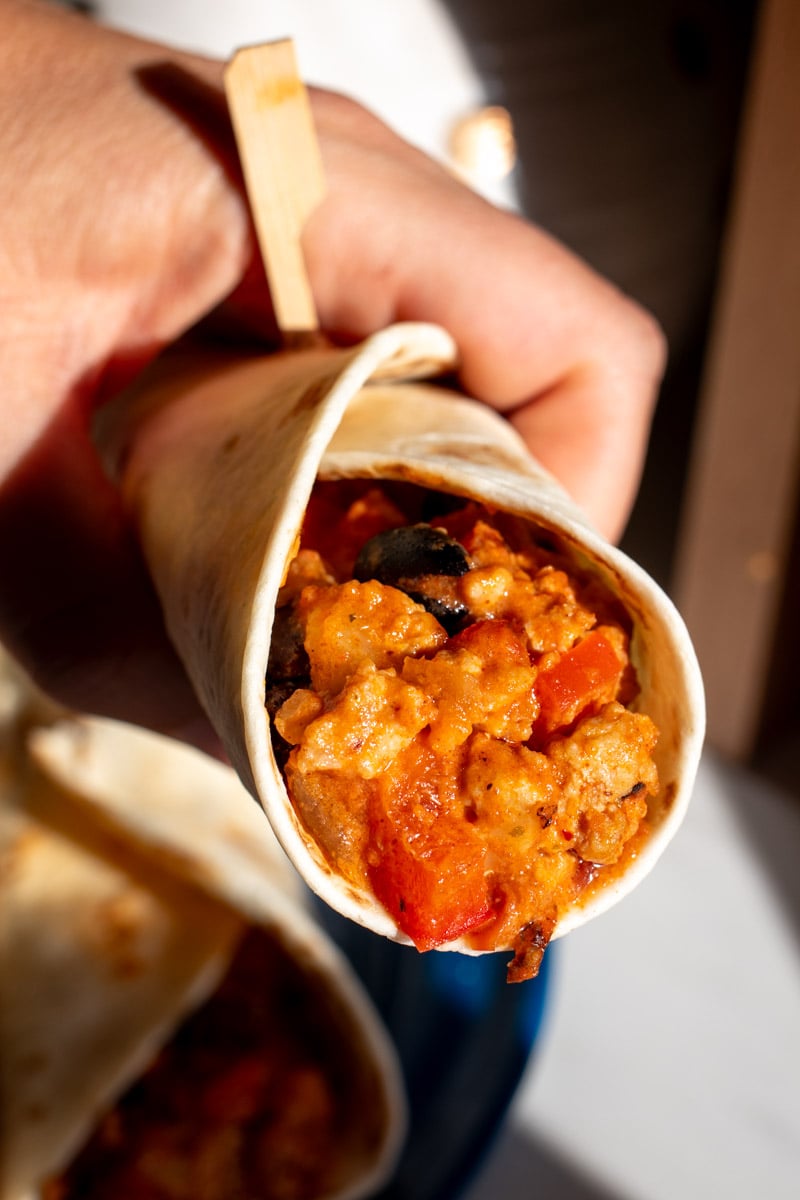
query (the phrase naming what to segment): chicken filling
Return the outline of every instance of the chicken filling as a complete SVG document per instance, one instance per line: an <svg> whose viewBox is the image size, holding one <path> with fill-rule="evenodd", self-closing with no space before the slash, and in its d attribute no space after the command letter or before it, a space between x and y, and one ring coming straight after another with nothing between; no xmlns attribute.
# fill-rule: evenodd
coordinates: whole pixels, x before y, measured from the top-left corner
<svg viewBox="0 0 800 1200"><path fill-rule="evenodd" d="M473 503L401 485L334 482L316 485L300 542L280 594L267 679L266 705L274 721L273 742L293 806L335 870L357 887L370 891L421 951L461 938L474 949L515 949L508 976L512 982L534 976L559 916L604 872L609 875L647 834L648 797L658 793L658 777L652 754L658 732L649 717L631 708L639 689L629 655L630 619L606 587L574 566L540 529Z"/></svg>

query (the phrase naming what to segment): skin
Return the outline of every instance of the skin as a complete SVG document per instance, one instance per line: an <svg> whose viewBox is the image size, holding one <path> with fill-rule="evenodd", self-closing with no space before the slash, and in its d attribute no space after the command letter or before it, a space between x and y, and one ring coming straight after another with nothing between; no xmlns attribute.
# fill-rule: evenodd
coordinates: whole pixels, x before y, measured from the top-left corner
<svg viewBox="0 0 800 1200"><path fill-rule="evenodd" d="M193 330L195 334L275 340L272 313L240 180L221 88L222 64L127 37L41 3L0 0L0 421L0 562L0 637L46 690L69 705L187 734L199 709L165 637L158 608L117 496L103 476L86 431L90 413L166 345ZM540 229L488 205L355 103L331 93L311 91L328 186L327 197L306 226L303 251L322 327L333 339L356 340L396 320L429 320L444 325L459 343L463 388L507 415L539 459L557 475L602 531L614 539L621 532L636 490L665 353L663 339L652 318Z"/></svg>

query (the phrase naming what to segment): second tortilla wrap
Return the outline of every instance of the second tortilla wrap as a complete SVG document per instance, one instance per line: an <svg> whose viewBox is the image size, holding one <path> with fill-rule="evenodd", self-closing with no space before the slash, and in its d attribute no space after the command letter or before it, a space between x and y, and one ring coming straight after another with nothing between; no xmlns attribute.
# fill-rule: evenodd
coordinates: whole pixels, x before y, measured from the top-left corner
<svg viewBox="0 0 800 1200"><path fill-rule="evenodd" d="M5 675L0 649L0 677L9 698L0 725L0 967L0 1195L3 1200L33 1200L43 1183L64 1170L103 1116L150 1065L186 1019L207 1003L248 939L261 938L260 964L289 974L293 1009L303 1009L337 1074L337 1142L329 1158L313 1166L321 1186L312 1194L346 1200L371 1193L389 1176L404 1137L405 1107L397 1057L367 995L335 946L299 906L294 877L264 822L249 823L255 812L231 770L178 743L114 722L66 715L39 706L19 675ZM237 1111L232 1095L219 1136L235 1148ZM259 967L255 1000L263 1009L276 979ZM145 1116L170 1131L159 1092ZM223 1069L238 1070L239 1033ZM191 854L182 849L187 822L195 834ZM289 1038L289 1028L268 1031L273 1039ZM214 1174L225 1181L228 1165L218 1161Z"/></svg>

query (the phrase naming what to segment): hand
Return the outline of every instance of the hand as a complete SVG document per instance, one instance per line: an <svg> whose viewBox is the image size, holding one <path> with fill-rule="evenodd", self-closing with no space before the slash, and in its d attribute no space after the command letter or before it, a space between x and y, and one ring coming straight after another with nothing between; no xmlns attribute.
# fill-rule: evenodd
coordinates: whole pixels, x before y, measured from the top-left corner
<svg viewBox="0 0 800 1200"><path fill-rule="evenodd" d="M88 413L162 348L208 316L267 338L273 333L271 310L238 173L221 87L222 65L115 33L33 0L0 0L0 222L0 352L4 435L0 452L0 636L46 688L68 704L168 729L198 715L197 703L164 635L157 604L115 493L103 476L87 435ZM332 336L355 340L395 320L430 320L446 326L461 347L463 387L508 415L538 458L556 474L603 531L616 537L625 521L638 479L665 350L654 321L557 243L528 223L493 209L357 105L339 96L311 90L330 192L305 229L304 250L322 327Z"/></svg>

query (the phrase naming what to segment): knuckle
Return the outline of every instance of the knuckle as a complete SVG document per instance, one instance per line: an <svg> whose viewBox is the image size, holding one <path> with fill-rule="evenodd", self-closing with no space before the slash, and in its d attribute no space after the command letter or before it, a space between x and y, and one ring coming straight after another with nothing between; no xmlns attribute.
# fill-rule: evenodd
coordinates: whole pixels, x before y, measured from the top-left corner
<svg viewBox="0 0 800 1200"><path fill-rule="evenodd" d="M642 374L657 382L663 376L668 356L668 343L662 327L654 315L635 301L628 300L626 316L629 351L630 358Z"/></svg>

